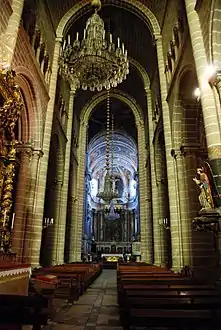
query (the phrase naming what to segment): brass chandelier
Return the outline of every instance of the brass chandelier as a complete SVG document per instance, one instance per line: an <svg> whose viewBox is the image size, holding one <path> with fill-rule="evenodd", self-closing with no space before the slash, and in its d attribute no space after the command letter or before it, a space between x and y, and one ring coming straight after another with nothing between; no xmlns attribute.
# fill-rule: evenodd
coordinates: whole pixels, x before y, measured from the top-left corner
<svg viewBox="0 0 221 330"><path fill-rule="evenodd" d="M117 39L117 46L113 41L112 34L105 31L104 26L104 22L97 12L101 9L101 4L100 0L93 0L91 4L95 9L95 13L87 20L83 35L83 40L79 41L79 33L77 32L75 41L71 44L70 36L68 36L68 43L64 42L62 53L60 59L60 65L61 73L66 80L70 81L74 81L78 88L82 88L83 90L100 91L104 88L109 89L116 86L126 79L126 77L129 72L129 62L127 56L127 50L125 50L124 44L120 42L120 38Z"/></svg>
<svg viewBox="0 0 221 330"><path fill-rule="evenodd" d="M98 192L97 197L102 199L106 202L109 202L114 199L118 197L118 195L117 191L113 189L114 178L113 177L113 173L110 172L110 98L109 89L107 92L107 108L106 137L106 173L104 181L104 190L100 192ZM112 124L112 130L111 135L112 141L111 139L112 145L112 171L113 169L113 126Z"/></svg>

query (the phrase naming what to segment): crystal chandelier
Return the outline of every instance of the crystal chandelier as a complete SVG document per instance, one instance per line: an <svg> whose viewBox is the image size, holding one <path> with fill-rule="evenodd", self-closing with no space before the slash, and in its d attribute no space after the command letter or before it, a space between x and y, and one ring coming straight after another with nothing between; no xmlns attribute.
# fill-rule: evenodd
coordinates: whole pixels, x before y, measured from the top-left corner
<svg viewBox="0 0 221 330"><path fill-rule="evenodd" d="M114 179L113 181L113 176L110 172L110 98L109 89L107 92L107 110L106 137L106 173L104 183L104 189L103 191L98 193L97 196L107 202L109 202L113 199L118 197L118 192L113 189L113 185ZM112 132L112 142L113 140L113 130ZM112 149L113 151L113 146Z"/></svg>
<svg viewBox="0 0 221 330"><path fill-rule="evenodd" d="M120 38L117 39L117 45L114 44L112 38L112 34L105 32L103 20L100 17L97 12L101 7L101 2L98 0L93 0L92 5L95 9L95 13L87 20L82 42L79 39L79 33L77 32L75 40L71 46L70 36L68 36L67 46L65 40L60 60L60 65L61 73L66 80L75 82L78 88L82 87L83 90L100 91L104 88L109 89L116 86L124 80L129 72L129 62L127 56L127 50L125 50L124 44L120 42Z"/></svg>
<svg viewBox="0 0 221 330"><path fill-rule="evenodd" d="M114 206L114 202L112 199L110 202L110 208L109 213L105 215L105 219L108 220L117 220L121 217L120 216L116 211L115 213Z"/></svg>

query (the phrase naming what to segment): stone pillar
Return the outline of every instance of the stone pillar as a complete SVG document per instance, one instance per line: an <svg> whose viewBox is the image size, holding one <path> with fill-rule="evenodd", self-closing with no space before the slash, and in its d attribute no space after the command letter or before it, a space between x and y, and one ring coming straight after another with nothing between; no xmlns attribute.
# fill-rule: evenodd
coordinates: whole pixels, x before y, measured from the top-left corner
<svg viewBox="0 0 221 330"><path fill-rule="evenodd" d="M42 232L42 223L44 207L45 189L46 189L47 175L49 155L52 126L55 98L56 93L57 77L59 65L58 64L62 40L56 38L52 68L52 72L49 89L49 94L50 98L47 109L46 116L44 132L43 147L43 151L44 155L42 158L40 165L39 181L37 194L36 197L37 202L35 206L34 218L33 221L35 224L35 230L31 244L30 248L31 252L30 261L33 266L38 266L39 264L40 251Z"/></svg>
<svg viewBox="0 0 221 330"><path fill-rule="evenodd" d="M17 150L20 154L20 160L19 171L16 189L16 196L14 208L15 218L13 232L12 244L12 248L13 252L16 252L18 261L22 261L23 255L23 250L24 240L26 228L26 213L28 201L27 199L29 183L30 179L29 174L29 166L32 152L32 148L28 145L22 145L17 147Z"/></svg>
<svg viewBox="0 0 221 330"><path fill-rule="evenodd" d="M70 90L69 103L68 117L67 130L67 136L66 134L67 139L65 155L64 170L64 174L62 186L59 184L59 193L57 190L57 195L58 199L56 204L59 205L56 215L54 227L55 234L55 238L54 245L52 253L53 255L52 260L58 264L64 263L65 234L67 213L68 191L69 176L70 166L71 144L72 133L73 121L73 110L74 100L76 89L73 85Z"/></svg>
<svg viewBox="0 0 221 330"><path fill-rule="evenodd" d="M165 70L163 52L162 41L162 37L158 36L156 39L157 56L158 60L158 66L160 82L160 89L161 93L163 121L164 131L165 147L167 168L168 188L169 199L170 219L171 234L172 256L172 269L175 271L179 271L183 266L182 249L181 240L178 222L179 224L180 218L179 220L180 215L178 211L178 204L177 187L175 179L174 179L176 174L173 159L171 156L172 143L171 128L170 113L168 104L166 100L167 96L167 86L165 74L164 75Z"/></svg>
<svg viewBox="0 0 221 330"><path fill-rule="evenodd" d="M140 233L141 241L140 239L141 245L141 258L143 262L152 263L152 254L153 256L152 249L152 216L150 212L149 203L147 203L149 196L147 196L148 190L146 186L148 184L147 180L146 159L145 136L145 128L143 123L137 123L138 141L139 163L139 185L140 215Z"/></svg>
<svg viewBox="0 0 221 330"><path fill-rule="evenodd" d="M30 167L31 165L30 172L29 193L29 197L27 210L26 219L26 226L24 244L23 257L23 261L26 262L30 262L29 257L30 259L30 253L29 248L33 233L35 232L35 224L33 220L35 205L37 203L36 196L37 189L39 176L39 163L40 159L43 155L41 150L35 150L37 149L33 150L32 156L30 162Z"/></svg>
<svg viewBox="0 0 221 330"><path fill-rule="evenodd" d="M186 10L190 34L197 75L198 80L201 93L200 97L201 99L202 109L207 142L209 160L213 171L214 178L219 193L221 196L221 135L214 96L213 92L209 84L209 81L206 81L205 72L207 65L208 65L204 43L200 22L198 14L195 10L196 0L185 0Z"/></svg>
<svg viewBox="0 0 221 330"><path fill-rule="evenodd" d="M180 237L182 246L182 254L183 262L184 266L189 266L192 264L191 257L192 252L191 245L191 226L192 222L189 213L190 207L188 204L189 195L188 193L187 170L185 165L185 161L183 153L179 150L173 150L172 154L174 158L176 173L177 190L179 205L179 210L180 216L178 224L180 233L181 233Z"/></svg>
<svg viewBox="0 0 221 330"><path fill-rule="evenodd" d="M51 258L52 256L52 265L61 264L63 263L64 257L64 249L63 252L63 260L62 258L59 254L59 244L60 246L59 238L63 239L63 234L61 238L60 236L61 236L59 232L60 228L60 222L64 219L61 219L61 206L62 192L63 180L57 180L56 184L55 184L54 209L54 219L52 237L51 236L52 242L51 240L52 253ZM62 232L65 231L65 228L62 228Z"/></svg>
<svg viewBox="0 0 221 330"><path fill-rule="evenodd" d="M9 19L7 28L5 32L4 33L3 39L2 41L3 43L0 48L0 65L2 64L4 68L8 67L7 68L11 67L12 61L14 55L14 51L17 39L19 26L20 26L21 17L23 9L24 4L24 0L12 0L12 5L11 3L12 11L13 11Z"/></svg>
<svg viewBox="0 0 221 330"><path fill-rule="evenodd" d="M154 133L153 119L152 104L152 99L150 87L146 87L145 91L146 91L147 106L148 120L149 142L149 150L150 164L151 180L148 182L151 182L152 198L152 212L153 226L154 256L153 261L155 265L160 266L163 264L162 257L162 249L164 248L163 243L161 239L162 237L161 233L162 229L160 226L159 218L160 218L159 212L158 191L157 186L155 166L154 147L153 143Z"/></svg>

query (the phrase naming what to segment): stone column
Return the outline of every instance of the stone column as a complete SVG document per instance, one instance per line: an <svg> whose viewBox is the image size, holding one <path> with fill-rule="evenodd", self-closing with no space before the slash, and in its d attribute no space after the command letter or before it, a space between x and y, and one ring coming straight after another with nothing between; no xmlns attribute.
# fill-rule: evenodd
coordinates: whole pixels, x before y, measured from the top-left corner
<svg viewBox="0 0 221 330"><path fill-rule="evenodd" d="M64 172L63 183L61 188L59 184L60 189L57 195L58 199L57 203L59 206L59 210L57 210L57 215L55 221L55 244L53 250L53 260L56 260L56 264L60 264L64 263L64 259L65 237L66 222L67 214L68 190L69 176L70 167L71 145L72 132L73 122L73 113L74 99L76 90L75 86L71 86L70 94L69 99L69 106L68 115L67 132L66 136L67 138L66 149L65 153Z"/></svg>
<svg viewBox="0 0 221 330"><path fill-rule="evenodd" d="M154 252L154 256L153 261L155 265L160 266L161 266L162 262L162 250L163 248L161 238L161 231L159 219L158 195L157 186L155 166L154 148L153 141L154 133L154 129L152 117L153 117L152 106L152 99L150 87L149 86L145 89L146 93L147 105L148 120L149 142L149 148L150 166L151 178L152 202L152 212L153 230Z"/></svg>
<svg viewBox="0 0 221 330"><path fill-rule="evenodd" d="M33 222L35 223L35 231L33 235L30 248L31 252L30 262L31 262L33 266L39 266L39 261L40 251L42 232L42 223L44 207L45 189L46 189L47 175L49 155L52 126L54 110L55 97L56 93L57 77L59 65L58 64L62 40L56 39L54 50L54 54L52 66L52 72L49 89L49 94L50 98L47 109L46 116L44 132L43 147L43 152L44 154L41 160L40 167L39 180L38 189L37 193L36 198L38 202L36 202Z"/></svg>
<svg viewBox="0 0 221 330"><path fill-rule="evenodd" d="M33 233L35 230L35 224L33 220L35 205L37 203L36 196L37 189L39 176L39 163L40 159L43 155L41 150L34 149L33 151L30 163L31 168L30 169L30 180L28 190L29 188L29 197L27 209L26 219L26 223L25 238L24 243L23 258L24 262L30 262L29 257L30 259L30 253L29 248Z"/></svg>
<svg viewBox="0 0 221 330"><path fill-rule="evenodd" d="M55 185L54 208L54 220L52 232L51 243L51 249L52 247L51 256L52 260L51 261L52 265L61 264L64 262L58 258L60 257L59 253L59 244L60 246L59 238L63 239L63 234L61 238L60 236L61 236L59 232L60 228L60 223L63 219L61 221L61 208L62 192L63 180L57 180ZM62 228L62 233L65 229L66 228ZM64 258L64 250L63 252L63 260Z"/></svg>
<svg viewBox="0 0 221 330"><path fill-rule="evenodd" d="M172 154L174 158L176 173L177 190L179 205L179 210L180 216L178 224L180 233L181 233L180 237L182 246L182 253L183 263L185 267L191 265L191 226L192 222L190 217L189 210L188 200L189 198L187 184L188 186L185 162L183 153L179 150L173 150Z"/></svg>
<svg viewBox="0 0 221 330"><path fill-rule="evenodd" d="M12 244L12 248L13 252L16 252L18 261L22 261L23 255L23 250L24 240L26 228L26 215L28 200L27 201L29 182L30 182L29 171L29 166L32 153L32 149L29 145L17 146L17 150L20 154L20 160L19 171L16 189L16 196L14 208L15 218L13 232Z"/></svg>
<svg viewBox="0 0 221 330"><path fill-rule="evenodd" d="M167 86L165 74L164 75L165 70L163 52L162 41L162 37L159 35L156 39L157 56L158 60L158 66L160 82L161 97L162 103L162 110L164 131L165 147L167 168L168 186L169 202L170 216L171 234L172 256L172 269L175 271L179 271L183 266L182 249L181 240L178 222L179 224L180 218L179 220L180 215L178 211L178 203L177 188L175 178L174 180L176 174L173 160L171 156L172 143L171 128L170 113L168 104L166 100L167 96Z"/></svg>
<svg viewBox="0 0 221 330"><path fill-rule="evenodd" d="M139 185L138 190L139 188L140 212L140 233L141 241L140 239L141 245L141 258L143 262L152 263L152 242L151 244L152 236L152 217L150 214L149 204L147 204L147 199L148 201L149 196L147 196L148 191L146 185L148 184L147 180L146 161L145 135L145 128L143 123L136 123L137 125L138 138L139 166Z"/></svg>
<svg viewBox="0 0 221 330"><path fill-rule="evenodd" d="M185 0L186 10L190 34L197 75L198 80L201 93L200 98L201 96L202 109L207 142L209 160L213 171L214 178L219 194L221 194L221 135L214 96L213 92L209 84L209 81L206 81L205 72L207 65L208 65L204 43L200 22L198 14L195 9L196 0Z"/></svg>
<svg viewBox="0 0 221 330"><path fill-rule="evenodd" d="M13 11L9 19L7 28L4 34L2 42L3 42L0 46L0 62L3 66L3 67L7 68L11 67L12 62L16 43L18 34L18 29L20 25L21 17L23 9L24 4L24 0L12 0L12 5L11 3L12 11Z"/></svg>

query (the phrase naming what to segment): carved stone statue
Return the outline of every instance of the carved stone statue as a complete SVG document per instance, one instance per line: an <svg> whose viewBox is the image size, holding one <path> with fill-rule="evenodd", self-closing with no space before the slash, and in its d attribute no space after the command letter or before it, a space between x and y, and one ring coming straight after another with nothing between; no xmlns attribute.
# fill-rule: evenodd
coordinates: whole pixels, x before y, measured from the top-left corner
<svg viewBox="0 0 221 330"><path fill-rule="evenodd" d="M206 173L203 167L199 168L197 168L197 177L194 177L193 180L198 186L200 188L199 201L201 205L202 209L210 209L214 208L214 206L212 194L210 184L210 182Z"/></svg>

